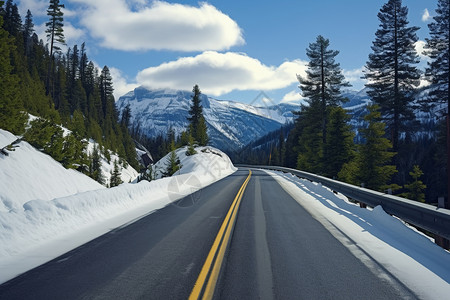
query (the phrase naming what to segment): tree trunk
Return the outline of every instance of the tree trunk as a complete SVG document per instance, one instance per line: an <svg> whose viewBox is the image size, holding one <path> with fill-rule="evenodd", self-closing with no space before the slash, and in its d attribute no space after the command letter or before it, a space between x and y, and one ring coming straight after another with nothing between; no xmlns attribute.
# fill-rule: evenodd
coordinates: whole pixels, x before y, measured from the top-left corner
<svg viewBox="0 0 450 300"><path fill-rule="evenodd" d="M324 47L322 43L321 45L321 82L322 110L322 138L324 146L326 143L326 128L327 120L326 107L325 86L324 62Z"/></svg>

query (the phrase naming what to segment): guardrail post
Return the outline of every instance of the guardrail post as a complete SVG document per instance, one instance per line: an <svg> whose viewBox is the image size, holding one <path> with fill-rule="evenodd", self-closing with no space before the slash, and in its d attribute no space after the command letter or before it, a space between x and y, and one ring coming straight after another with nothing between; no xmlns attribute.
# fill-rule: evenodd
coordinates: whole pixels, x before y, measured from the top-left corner
<svg viewBox="0 0 450 300"><path fill-rule="evenodd" d="M434 235L435 239L435 243L439 246L445 249L450 250L450 241L447 239L443 237L438 235ZM443 197L439 197L438 200L438 208L445 208L445 198Z"/></svg>
<svg viewBox="0 0 450 300"><path fill-rule="evenodd" d="M359 202L360 208L367 208L367 204L363 203L364 202ZM361 187L364 188L365 187L365 183L361 183Z"/></svg>

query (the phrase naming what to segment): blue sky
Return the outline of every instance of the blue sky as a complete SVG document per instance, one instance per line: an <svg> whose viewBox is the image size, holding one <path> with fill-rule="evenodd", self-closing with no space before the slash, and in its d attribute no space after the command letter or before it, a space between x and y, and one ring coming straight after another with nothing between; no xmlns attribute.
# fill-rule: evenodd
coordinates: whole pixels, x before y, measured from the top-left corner
<svg viewBox="0 0 450 300"><path fill-rule="evenodd" d="M249 103L260 100L261 91L274 102L299 100L299 92L296 74L303 74L307 64L306 47L320 35L330 39L330 48L341 52L336 59L355 90L361 89L364 83L360 78L362 69L366 62L379 22L376 14L387 0L325 0L237 1L233 0L200 2L195 1L103 0L61 0L65 7L65 31L68 47L86 42L89 58L100 67L107 65L112 71L116 98L137 86L144 85L150 88L167 88L191 90L194 84L198 84L202 92L218 99L234 100ZM428 35L427 25L433 16L437 0L403 0L403 5L409 6L409 24L421 27L417 34L422 42ZM22 17L29 8L33 14L37 33L45 40L43 23L47 20L46 12L48 0L17 0Z"/></svg>

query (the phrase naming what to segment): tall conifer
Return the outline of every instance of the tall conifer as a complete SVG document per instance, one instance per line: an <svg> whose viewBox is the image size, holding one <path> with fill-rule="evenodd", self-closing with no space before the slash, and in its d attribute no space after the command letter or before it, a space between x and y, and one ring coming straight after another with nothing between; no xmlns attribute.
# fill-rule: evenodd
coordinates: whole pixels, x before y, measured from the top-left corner
<svg viewBox="0 0 450 300"><path fill-rule="evenodd" d="M302 91L303 97L307 98L309 103L316 102L320 102L320 115L316 116L321 119L322 138L324 143L326 143L327 109L328 106L336 106L345 101L341 94L341 88L350 86L343 75L341 71L339 63L336 63L335 58L339 53L339 51L329 49L329 40L319 35L314 43L309 44L309 47L306 49L309 60L306 79L299 76L300 88Z"/></svg>
<svg viewBox="0 0 450 300"><path fill-rule="evenodd" d="M376 104L380 106L382 115L387 124L393 145L393 150L397 153L399 146L399 141L400 133L406 121L415 119L411 107L414 96L414 88L418 86L420 82L420 73L416 66L419 61L414 45L418 40L416 33L419 27L409 27L407 18L408 10L406 6L402 6L402 0L389 0L381 9L378 16L380 22L372 48L372 52L369 56L364 75L367 80L368 94Z"/></svg>
<svg viewBox="0 0 450 300"><path fill-rule="evenodd" d="M190 121L189 130L192 136L199 145L203 146L207 145L209 139L207 133L207 129L206 122L203 115L203 109L201 105L201 101L200 97L201 93L198 85L193 86L192 104L189 111L190 118L189 116L188 119L189 123Z"/></svg>

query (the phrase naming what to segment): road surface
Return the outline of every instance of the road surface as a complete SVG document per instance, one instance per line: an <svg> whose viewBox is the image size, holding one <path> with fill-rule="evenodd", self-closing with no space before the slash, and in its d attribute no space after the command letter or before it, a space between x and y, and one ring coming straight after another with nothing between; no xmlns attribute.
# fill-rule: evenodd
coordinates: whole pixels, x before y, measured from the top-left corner
<svg viewBox="0 0 450 300"><path fill-rule="evenodd" d="M213 264L219 266L217 281L212 291L214 299L414 299L415 295L389 275L372 270L358 258L288 194L281 187L273 178L262 171L253 170L250 178L248 169L240 169L236 173L201 190L175 204L169 205L125 227L114 230L54 260L28 272L0 286L0 299L181 299L196 298L194 285L202 297L211 278ZM216 242L228 245L221 261L218 257L219 247L216 252L212 251ZM229 240L226 239L226 231L220 236L222 226L230 232ZM202 281L202 269L209 270L206 279ZM234 207L236 214L234 226L231 222ZM212 263L206 263L209 256L213 257ZM244 185L248 177L248 185Z"/></svg>

